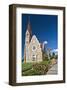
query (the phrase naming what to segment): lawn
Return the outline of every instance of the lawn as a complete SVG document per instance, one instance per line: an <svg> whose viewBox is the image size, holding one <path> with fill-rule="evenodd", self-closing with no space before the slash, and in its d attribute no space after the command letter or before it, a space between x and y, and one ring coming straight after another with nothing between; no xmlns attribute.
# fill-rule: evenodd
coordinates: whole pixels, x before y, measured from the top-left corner
<svg viewBox="0 0 67 90"><path fill-rule="evenodd" d="M45 75L49 68L50 62L51 61L41 61L43 62L35 63L22 63L22 75L25 76L40 75Z"/></svg>
<svg viewBox="0 0 67 90"><path fill-rule="evenodd" d="M32 63L22 63L22 70L23 72L28 70L32 68Z"/></svg>

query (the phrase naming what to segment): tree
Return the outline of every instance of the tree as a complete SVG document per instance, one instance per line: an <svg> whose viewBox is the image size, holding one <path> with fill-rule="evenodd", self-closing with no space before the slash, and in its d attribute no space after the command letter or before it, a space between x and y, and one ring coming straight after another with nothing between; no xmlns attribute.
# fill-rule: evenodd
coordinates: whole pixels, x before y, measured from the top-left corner
<svg viewBox="0 0 67 90"><path fill-rule="evenodd" d="M57 59L58 55L55 55L55 52L53 52L51 58L52 60L53 58Z"/></svg>
<svg viewBox="0 0 67 90"><path fill-rule="evenodd" d="M55 53L53 51L53 57L55 57Z"/></svg>
<svg viewBox="0 0 67 90"><path fill-rule="evenodd" d="M51 56L51 49L49 47L47 50L48 59L50 60Z"/></svg>

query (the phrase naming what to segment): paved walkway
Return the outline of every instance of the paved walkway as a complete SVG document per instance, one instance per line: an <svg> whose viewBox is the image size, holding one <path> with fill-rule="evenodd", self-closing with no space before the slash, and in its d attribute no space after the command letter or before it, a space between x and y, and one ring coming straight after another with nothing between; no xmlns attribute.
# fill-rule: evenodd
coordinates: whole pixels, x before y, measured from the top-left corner
<svg viewBox="0 0 67 90"><path fill-rule="evenodd" d="M47 75L53 75L58 73L58 69L57 71L58 67L57 64L56 64L52 66L47 73Z"/></svg>

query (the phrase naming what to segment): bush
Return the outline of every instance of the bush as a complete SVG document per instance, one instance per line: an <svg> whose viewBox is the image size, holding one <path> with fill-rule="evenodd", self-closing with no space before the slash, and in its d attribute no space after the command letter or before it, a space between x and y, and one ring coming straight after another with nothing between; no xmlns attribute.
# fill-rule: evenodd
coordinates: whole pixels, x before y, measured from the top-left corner
<svg viewBox="0 0 67 90"><path fill-rule="evenodd" d="M47 55L46 57L45 55L45 58L43 58L43 61L48 61L49 60Z"/></svg>
<svg viewBox="0 0 67 90"><path fill-rule="evenodd" d="M38 75L45 75L49 68L50 62L49 60L47 61L48 60L37 63L30 63L22 64L22 75L25 76Z"/></svg>
<svg viewBox="0 0 67 90"><path fill-rule="evenodd" d="M40 64L37 63L33 65L33 69L37 71L37 73L38 71L40 75L46 74L46 73L48 70L48 65L46 65L43 63L38 63Z"/></svg>
<svg viewBox="0 0 67 90"><path fill-rule="evenodd" d="M46 66L50 64L50 60L44 60L46 61L42 61L41 64L44 64Z"/></svg>

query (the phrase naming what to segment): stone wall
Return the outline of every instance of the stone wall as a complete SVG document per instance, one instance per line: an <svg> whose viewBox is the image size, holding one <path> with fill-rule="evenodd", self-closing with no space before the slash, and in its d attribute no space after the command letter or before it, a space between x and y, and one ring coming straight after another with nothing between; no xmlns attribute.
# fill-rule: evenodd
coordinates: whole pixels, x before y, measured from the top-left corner
<svg viewBox="0 0 67 90"><path fill-rule="evenodd" d="M37 36L33 36L29 45L27 49L29 49L27 51L26 58L26 62L38 62L42 61L42 52L39 41L38 40L36 37Z"/></svg>

